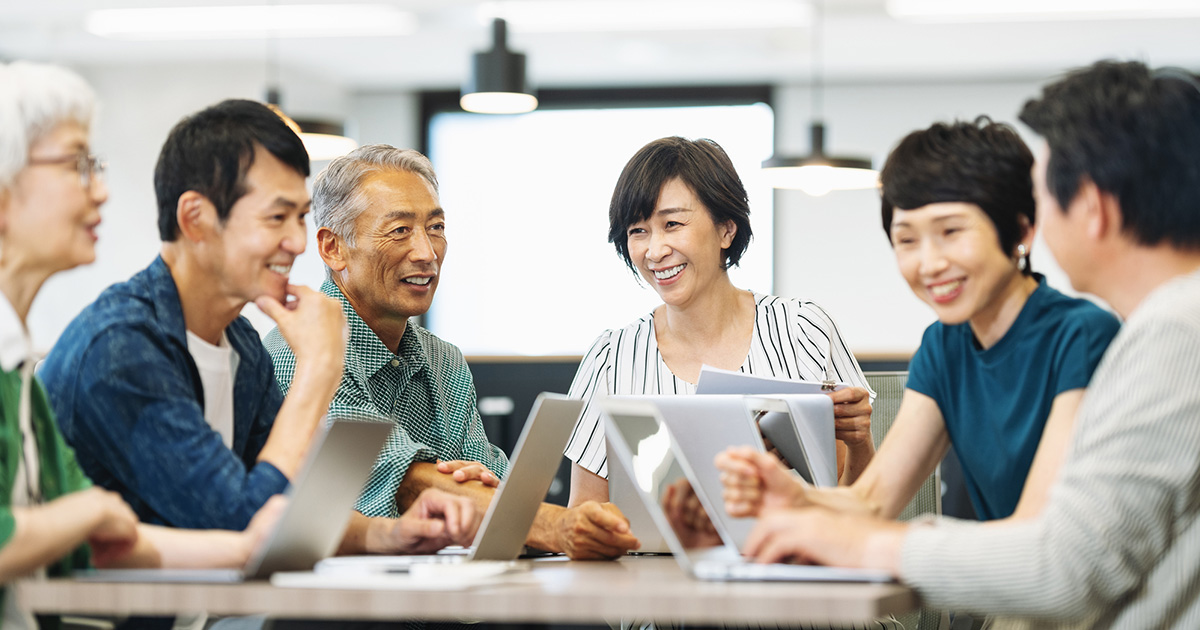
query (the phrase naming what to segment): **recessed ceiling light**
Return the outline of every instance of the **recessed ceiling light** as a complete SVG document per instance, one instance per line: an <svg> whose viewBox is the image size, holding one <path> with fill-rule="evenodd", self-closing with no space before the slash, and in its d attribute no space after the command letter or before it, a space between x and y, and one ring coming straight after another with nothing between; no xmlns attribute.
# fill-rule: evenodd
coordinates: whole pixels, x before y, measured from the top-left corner
<svg viewBox="0 0 1200 630"><path fill-rule="evenodd" d="M306 5L177 7L97 10L89 12L86 21L86 31L107 38L142 40L258 38L271 37L336 37L389 36L410 34L416 30L417 21L414 15L389 5L374 4L320 5Z"/></svg>
<svg viewBox="0 0 1200 630"><path fill-rule="evenodd" d="M598 32L753 29L806 27L811 22L811 5L799 0L742 0L736 3L725 0L566 0L544 1L513 0L482 3L477 13L481 23L490 24L494 18L506 19L516 32Z"/></svg>
<svg viewBox="0 0 1200 630"><path fill-rule="evenodd" d="M1179 18L1200 17L1200 4L1193 0L973 0L969 2L961 0L888 0L887 9L890 15L901 20L923 22L972 22L1119 19Z"/></svg>

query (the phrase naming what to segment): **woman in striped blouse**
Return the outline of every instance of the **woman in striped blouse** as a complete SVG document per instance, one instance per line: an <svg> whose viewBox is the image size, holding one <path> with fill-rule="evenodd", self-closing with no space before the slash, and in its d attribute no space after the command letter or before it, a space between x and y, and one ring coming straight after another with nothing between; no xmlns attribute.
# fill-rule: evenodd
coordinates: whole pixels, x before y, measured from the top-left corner
<svg viewBox="0 0 1200 630"><path fill-rule="evenodd" d="M839 477L844 484L854 480L874 454L870 430L870 393L861 370L830 317L813 302L754 293L734 286L726 270L738 263L751 238L747 194L726 152L713 141L669 137L650 142L629 161L617 182L610 206L609 240L630 269L658 292L664 304L628 326L603 332L584 357L570 390L570 396L588 401L565 452L573 462L570 505L589 500L608 501L606 448L599 407L593 401L608 395L693 393L702 365L772 377L820 381L827 372L851 387L830 394L835 403Z"/></svg>

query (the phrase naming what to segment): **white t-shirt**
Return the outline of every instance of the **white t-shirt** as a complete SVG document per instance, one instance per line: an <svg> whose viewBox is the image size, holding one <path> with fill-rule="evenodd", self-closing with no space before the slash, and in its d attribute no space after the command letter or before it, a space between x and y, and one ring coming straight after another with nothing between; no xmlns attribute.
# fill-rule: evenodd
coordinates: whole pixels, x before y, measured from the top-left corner
<svg viewBox="0 0 1200 630"><path fill-rule="evenodd" d="M188 349L197 366L204 392L204 416L209 425L221 435L223 442L227 448L232 448L234 429L233 404L233 385L240 358L223 331L219 344L215 346L187 331Z"/></svg>

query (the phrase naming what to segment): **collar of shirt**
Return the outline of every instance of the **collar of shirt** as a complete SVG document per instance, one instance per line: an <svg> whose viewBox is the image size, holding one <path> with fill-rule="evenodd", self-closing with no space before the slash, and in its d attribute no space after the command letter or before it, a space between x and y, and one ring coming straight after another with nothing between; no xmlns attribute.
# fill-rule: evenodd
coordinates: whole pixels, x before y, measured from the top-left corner
<svg viewBox="0 0 1200 630"><path fill-rule="evenodd" d="M13 371L24 361L32 356L32 342L26 328L19 318L14 308L6 295L0 292L0 368L4 371Z"/></svg>
<svg viewBox="0 0 1200 630"><path fill-rule="evenodd" d="M138 280L144 280L146 284L140 287L131 287L135 292L149 298L155 312L157 324L165 334L181 343L183 347L187 348L186 326L182 309L182 303L178 288L168 266L159 255L143 273L133 279L132 284Z"/></svg>
<svg viewBox="0 0 1200 630"><path fill-rule="evenodd" d="M324 293L338 300L342 305L350 331L346 361L347 372L364 385L370 377L387 368L398 369L407 378L427 367L426 355L414 323L409 322L401 339L397 353L393 353L358 314L335 283L330 279L326 279L321 288Z"/></svg>

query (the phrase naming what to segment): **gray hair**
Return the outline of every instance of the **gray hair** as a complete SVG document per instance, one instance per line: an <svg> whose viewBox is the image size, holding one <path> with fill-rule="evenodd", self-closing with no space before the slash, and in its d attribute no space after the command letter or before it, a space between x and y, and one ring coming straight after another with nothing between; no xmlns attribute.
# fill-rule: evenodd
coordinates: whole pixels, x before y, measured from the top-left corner
<svg viewBox="0 0 1200 630"><path fill-rule="evenodd" d="M95 109L95 93L76 72L59 66L21 61L6 64L0 62L0 190L9 188L17 174L28 164L30 147L60 124L75 121L86 130L90 128Z"/></svg>
<svg viewBox="0 0 1200 630"><path fill-rule="evenodd" d="M355 239L354 223L367 206L367 199L360 187L369 175L385 171L411 172L420 176L430 184L436 197L438 193L438 182L431 163L421 152L409 149L401 149L385 144L373 144L363 146L344 156L335 159L316 178L313 185L312 212L316 226L328 228L352 246Z"/></svg>

